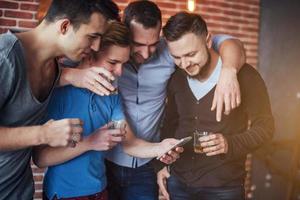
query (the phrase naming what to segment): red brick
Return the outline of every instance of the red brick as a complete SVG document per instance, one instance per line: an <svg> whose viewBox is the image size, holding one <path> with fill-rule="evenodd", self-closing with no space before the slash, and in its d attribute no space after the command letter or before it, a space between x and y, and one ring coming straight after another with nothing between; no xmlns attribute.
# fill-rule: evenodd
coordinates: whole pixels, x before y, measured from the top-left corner
<svg viewBox="0 0 300 200"><path fill-rule="evenodd" d="M36 192L34 196L34 199L42 199L42 192Z"/></svg>
<svg viewBox="0 0 300 200"><path fill-rule="evenodd" d="M38 182L43 181L43 175L34 175L34 180L36 181L40 181Z"/></svg>
<svg viewBox="0 0 300 200"><path fill-rule="evenodd" d="M232 20L228 17L220 16L214 15L216 16L208 16L209 19L224 22L229 22Z"/></svg>
<svg viewBox="0 0 300 200"><path fill-rule="evenodd" d="M235 4L237 5L231 5L231 8L244 11L249 11L250 9L250 7L245 5L239 5Z"/></svg>
<svg viewBox="0 0 300 200"><path fill-rule="evenodd" d="M0 8L7 8L14 9L18 9L19 6L17 2L12 2L0 0Z"/></svg>
<svg viewBox="0 0 300 200"><path fill-rule="evenodd" d="M260 9L256 7L252 7L251 9L250 7L250 10L256 13L260 13L259 12Z"/></svg>
<svg viewBox="0 0 300 200"><path fill-rule="evenodd" d="M24 19L31 19L33 18L33 14L32 13L17 11L6 10L4 14L5 17L19 18Z"/></svg>
<svg viewBox="0 0 300 200"><path fill-rule="evenodd" d="M225 8L226 7L230 7L230 4L229 4L225 2L214 1L208 0L202 0L204 1L200 4L207 5L211 5Z"/></svg>
<svg viewBox="0 0 300 200"><path fill-rule="evenodd" d="M243 13L242 15L247 18L251 18L258 19L259 17L259 13L255 14Z"/></svg>
<svg viewBox="0 0 300 200"><path fill-rule="evenodd" d="M157 3L157 4L160 8L164 7L170 9L176 9L176 4L174 3L160 2Z"/></svg>
<svg viewBox="0 0 300 200"><path fill-rule="evenodd" d="M257 32L260 30L256 27L241 27L241 30L246 31Z"/></svg>
<svg viewBox="0 0 300 200"><path fill-rule="evenodd" d="M33 4L22 3L21 6L21 10L24 10L37 11L39 7L39 5Z"/></svg>
<svg viewBox="0 0 300 200"><path fill-rule="evenodd" d="M26 28L32 28L36 27L38 23L33 21L19 21L18 24L19 27Z"/></svg>
<svg viewBox="0 0 300 200"><path fill-rule="evenodd" d="M37 168L32 168L33 173L44 173L45 169Z"/></svg>
<svg viewBox="0 0 300 200"><path fill-rule="evenodd" d="M201 13L205 12L208 13L221 13L226 12L224 10L217 8L205 7L203 7L201 8L202 12Z"/></svg>
<svg viewBox="0 0 300 200"><path fill-rule="evenodd" d="M1 18L0 21L0 26L16 26L16 20L7 19Z"/></svg>
<svg viewBox="0 0 300 200"><path fill-rule="evenodd" d="M217 23L211 22L207 22L208 27L220 27L225 28L231 30L238 30L239 28L239 26L237 25L228 25L222 24L222 25Z"/></svg>
<svg viewBox="0 0 300 200"><path fill-rule="evenodd" d="M43 188L43 184L35 184L35 189L38 190L42 190Z"/></svg>
<svg viewBox="0 0 300 200"><path fill-rule="evenodd" d="M8 29L6 28L0 28L0 34L7 32Z"/></svg>
<svg viewBox="0 0 300 200"><path fill-rule="evenodd" d="M225 10L224 13L225 15L238 16L242 16L241 12L231 11Z"/></svg>

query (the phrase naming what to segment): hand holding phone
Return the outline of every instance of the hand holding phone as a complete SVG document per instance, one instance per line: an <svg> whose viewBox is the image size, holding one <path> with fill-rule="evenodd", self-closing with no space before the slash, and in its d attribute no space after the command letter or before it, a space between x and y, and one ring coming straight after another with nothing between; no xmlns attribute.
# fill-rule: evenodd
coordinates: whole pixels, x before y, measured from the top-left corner
<svg viewBox="0 0 300 200"><path fill-rule="evenodd" d="M161 157L166 154L170 151L176 149L177 147L181 147L193 139L191 138L193 137L190 136L183 138L179 140L179 141L166 151L155 159L160 160Z"/></svg>

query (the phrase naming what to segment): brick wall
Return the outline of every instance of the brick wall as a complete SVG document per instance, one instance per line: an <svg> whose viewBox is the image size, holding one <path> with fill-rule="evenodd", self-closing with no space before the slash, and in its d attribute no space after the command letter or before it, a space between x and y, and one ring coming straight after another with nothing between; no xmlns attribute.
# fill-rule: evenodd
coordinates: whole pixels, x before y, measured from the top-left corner
<svg viewBox="0 0 300 200"><path fill-rule="evenodd" d="M247 62L251 64L255 67L257 66L259 23L260 0L196 0L197 4L194 13L201 13L208 23L209 30L213 33L226 33L239 38L244 44L247 55ZM4 32L9 28L29 29L34 27L37 23L37 12L40 2L44 2L46 0L18 0L20 1L12 0L0 0L0 33ZM165 22L168 18L170 16L181 10L186 10L186 0L155 0L163 12L163 21ZM34 174L36 182L36 199L41 199L41 186L43 175L43 170L33 167ZM121 9L122 9L128 4L129 0L116 0ZM247 165L247 170L250 170L250 164Z"/></svg>
<svg viewBox="0 0 300 200"><path fill-rule="evenodd" d="M16 28L26 30L35 27L37 24L36 14L39 6L39 0L30 0L14 1L10 0L4 1L5 0L0 0L0 33L5 31L9 28Z"/></svg>

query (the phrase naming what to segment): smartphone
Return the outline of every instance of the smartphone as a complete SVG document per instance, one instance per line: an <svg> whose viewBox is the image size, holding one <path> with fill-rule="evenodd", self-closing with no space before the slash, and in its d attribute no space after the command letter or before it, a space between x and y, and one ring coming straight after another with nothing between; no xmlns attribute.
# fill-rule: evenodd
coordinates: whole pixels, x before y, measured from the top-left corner
<svg viewBox="0 0 300 200"><path fill-rule="evenodd" d="M161 155L156 158L158 160L164 155L168 153L169 151L173 150L177 147L180 147L184 145L193 139L191 138L193 137L189 136L181 139L174 145L169 149L166 151Z"/></svg>

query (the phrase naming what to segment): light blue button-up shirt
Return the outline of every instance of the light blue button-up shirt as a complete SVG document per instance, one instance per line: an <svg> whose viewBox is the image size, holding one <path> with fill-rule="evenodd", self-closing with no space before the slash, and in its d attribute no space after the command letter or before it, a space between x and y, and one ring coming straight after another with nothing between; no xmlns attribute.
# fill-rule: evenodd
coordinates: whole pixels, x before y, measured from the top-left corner
<svg viewBox="0 0 300 200"><path fill-rule="evenodd" d="M166 42L162 39L161 39L154 54L147 62L140 65L138 69L129 62L125 64L122 75L119 80L119 91L121 95L126 118L133 131L137 137L152 142L158 142L160 137L159 131L162 117L163 117L166 95L166 89L168 81L175 69L175 64L167 48ZM108 153L107 159L121 166L135 168L144 165L152 159L135 158L123 152L121 145L120 144ZM225 35L218 35L213 38L213 45L214 49L219 46L221 42L232 37Z"/></svg>

